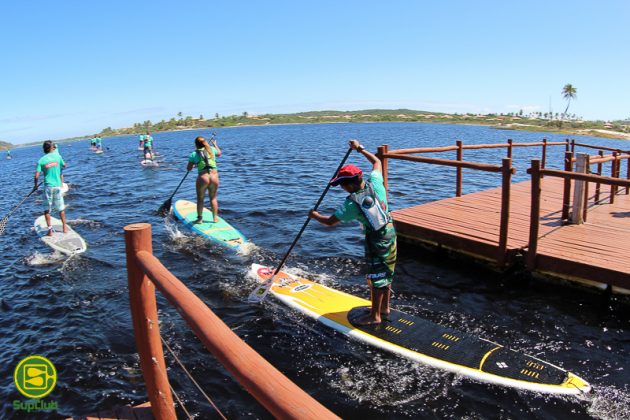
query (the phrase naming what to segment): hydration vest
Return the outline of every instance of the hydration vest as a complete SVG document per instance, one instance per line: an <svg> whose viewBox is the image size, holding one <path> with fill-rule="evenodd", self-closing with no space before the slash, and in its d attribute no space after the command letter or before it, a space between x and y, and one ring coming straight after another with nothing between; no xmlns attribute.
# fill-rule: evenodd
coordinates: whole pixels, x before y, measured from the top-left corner
<svg viewBox="0 0 630 420"><path fill-rule="evenodd" d="M348 198L358 206L367 220L373 231L378 231L390 222L391 218L389 214L386 210L386 204L378 198L371 183L366 181L366 188L361 191L351 194Z"/></svg>
<svg viewBox="0 0 630 420"><path fill-rule="evenodd" d="M196 151L200 156L204 162L205 166L202 170L202 172L209 172L217 167L215 162L215 168L213 168L210 164L209 160L209 156L206 149L204 148L202 149L197 149Z"/></svg>

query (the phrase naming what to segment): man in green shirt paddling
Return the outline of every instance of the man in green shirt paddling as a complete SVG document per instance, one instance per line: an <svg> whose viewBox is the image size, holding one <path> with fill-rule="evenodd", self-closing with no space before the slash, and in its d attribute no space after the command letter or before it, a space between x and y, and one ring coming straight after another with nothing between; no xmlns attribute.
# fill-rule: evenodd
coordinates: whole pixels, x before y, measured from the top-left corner
<svg viewBox="0 0 630 420"><path fill-rule="evenodd" d="M44 203L45 207L44 214L48 228L48 236L52 236L53 232L51 224L51 218L50 213L53 209L59 212L63 227L64 234L68 232L65 215L65 205L62 191L61 168L66 165L59 153L55 153L55 149L52 141L48 140L43 143L43 149L45 154L37 163L34 179L34 190L38 185L38 181L41 173L44 173L45 195L45 199Z"/></svg>
<svg viewBox="0 0 630 420"><path fill-rule="evenodd" d="M390 313L390 306L391 284L393 280L397 254L396 232L389 211L381 164L380 160L373 154L368 151L356 140L350 140L350 147L364 156L373 166L372 170L367 181L364 180L362 170L353 165L347 165L340 169L337 175L331 182L332 186L340 185L349 195L333 215L324 216L312 209L309 216L327 226L334 226L341 222L356 220L360 222L365 234L365 256L368 269L367 282L371 289L371 300L372 304L370 312L355 322L360 325L372 325L381 323L383 317L388 318Z"/></svg>

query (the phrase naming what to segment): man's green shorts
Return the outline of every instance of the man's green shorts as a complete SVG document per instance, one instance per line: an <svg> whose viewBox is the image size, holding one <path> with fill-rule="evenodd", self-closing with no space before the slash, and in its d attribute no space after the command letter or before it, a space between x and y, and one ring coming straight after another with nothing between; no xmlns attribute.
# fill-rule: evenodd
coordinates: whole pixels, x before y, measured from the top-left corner
<svg viewBox="0 0 630 420"><path fill-rule="evenodd" d="M389 286L393 281L395 266L397 258L397 254L396 231L391 221L387 225L378 231L370 232L366 233L365 250L365 255L368 268L367 279L375 289Z"/></svg>

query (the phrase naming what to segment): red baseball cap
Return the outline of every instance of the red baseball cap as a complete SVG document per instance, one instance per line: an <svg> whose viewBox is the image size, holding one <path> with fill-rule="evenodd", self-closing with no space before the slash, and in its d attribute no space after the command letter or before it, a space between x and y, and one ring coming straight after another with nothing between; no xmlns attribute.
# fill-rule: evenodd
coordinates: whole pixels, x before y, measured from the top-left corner
<svg viewBox="0 0 630 420"><path fill-rule="evenodd" d="M362 170L354 165L345 165L338 172L336 177L331 180L330 183L332 186L336 186L340 184L344 180L349 180L353 178L358 178L362 176Z"/></svg>

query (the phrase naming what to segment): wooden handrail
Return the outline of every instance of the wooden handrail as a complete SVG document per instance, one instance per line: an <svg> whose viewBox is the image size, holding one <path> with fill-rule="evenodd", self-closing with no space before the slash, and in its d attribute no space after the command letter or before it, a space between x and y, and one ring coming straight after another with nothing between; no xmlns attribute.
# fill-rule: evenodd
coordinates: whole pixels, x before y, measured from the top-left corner
<svg viewBox="0 0 630 420"><path fill-rule="evenodd" d="M496 165L478 163L463 161L451 160L418 156L413 156L394 154L390 153L383 154L383 157L392 159L403 160L447 166L474 169L489 172L500 173L502 170L502 166ZM515 168L512 168L512 174L516 172Z"/></svg>
<svg viewBox="0 0 630 420"><path fill-rule="evenodd" d="M403 154L426 153L443 152L448 151L457 150L457 146L445 146L443 147L435 147L415 148L401 149L391 150L387 153L392 154Z"/></svg>
<svg viewBox="0 0 630 420"><path fill-rule="evenodd" d="M467 150L478 149L506 148L515 147L525 147L548 146L553 146L560 145L565 146L567 142L540 142L518 143L512 143L501 144L503 143L490 144L479 144L463 145L463 149L469 149ZM452 151L458 149L458 146L444 146L442 147L432 147L418 148L398 149L389 151L390 154L396 154L400 155L420 153L432 153Z"/></svg>
<svg viewBox="0 0 630 420"><path fill-rule="evenodd" d="M571 180L581 180L591 182L598 182L602 184L624 187L630 186L630 180L591 174L582 174L574 172L556 170L546 169L541 169L540 174ZM526 171L529 174L533 173L531 168Z"/></svg>
<svg viewBox="0 0 630 420"><path fill-rule="evenodd" d="M155 287L144 272L135 255L139 251L152 253L151 228L150 224L133 224L124 227L130 305L135 338L140 360L140 364L153 414L156 420L170 420L176 418L163 352L159 329Z"/></svg>
<svg viewBox="0 0 630 420"><path fill-rule="evenodd" d="M127 258L133 260L141 270L142 275L146 275L177 310L204 345L238 381L262 405L276 418L289 419L311 418L316 419L338 419L336 415L327 409L286 377L241 339L225 324L192 292L154 257L148 249L127 248ZM150 236L150 224L137 224L125 227L125 235L132 239L139 233ZM157 318L154 323L157 327Z"/></svg>
<svg viewBox="0 0 630 420"><path fill-rule="evenodd" d="M612 151L618 152L622 152L622 150L618 149L601 146L597 146L584 144L580 143L574 143L576 147L577 146L589 148L601 150Z"/></svg>

